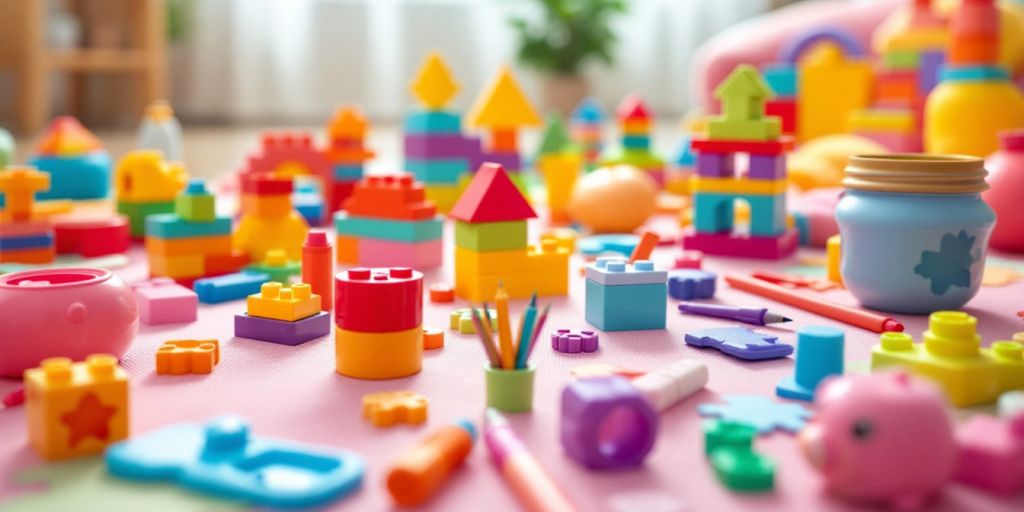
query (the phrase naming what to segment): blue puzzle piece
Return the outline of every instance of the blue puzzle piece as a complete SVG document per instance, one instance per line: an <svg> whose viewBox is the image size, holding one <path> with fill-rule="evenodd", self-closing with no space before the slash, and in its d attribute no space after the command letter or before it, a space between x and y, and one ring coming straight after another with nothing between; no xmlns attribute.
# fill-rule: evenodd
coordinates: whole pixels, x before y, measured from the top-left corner
<svg viewBox="0 0 1024 512"><path fill-rule="evenodd" d="M742 327L708 328L695 333L686 333L684 340L687 344L699 347L712 347L728 355L745 360L764 360L785 357L793 353L793 346L779 342L777 337L761 334Z"/></svg>
<svg viewBox="0 0 1024 512"><path fill-rule="evenodd" d="M262 284L271 280L267 273L242 271L244 272L199 279L194 282L193 289L197 295L200 302L207 304L213 304L236 300L242 300L252 294L259 293Z"/></svg>
<svg viewBox="0 0 1024 512"><path fill-rule="evenodd" d="M670 271L668 279L668 293L672 298L680 300L709 299L714 296L716 289L716 274L700 270L692 269L681 269Z"/></svg>
<svg viewBox="0 0 1024 512"><path fill-rule="evenodd" d="M776 429L780 429L792 433L799 431L812 416L812 412L799 404L776 402L767 397L759 395L726 395L724 404L699 404L698 409L699 414L704 417L717 417L723 420L747 424L757 429L760 434L766 434Z"/></svg>
<svg viewBox="0 0 1024 512"><path fill-rule="evenodd" d="M153 481L171 481L192 490L251 502L256 505L272 507L307 507L323 505L348 494L360 486L365 472L365 463L359 455L347 451L251 436L248 421L235 417L219 417L201 425L190 423L179 423L111 445L106 451L105 458L109 472L115 476L130 480Z"/></svg>
<svg viewBox="0 0 1024 512"><path fill-rule="evenodd" d="M577 248L582 255L595 256L603 253L612 252L630 256L639 242L640 236L629 234L608 234L604 235L596 235L583 238L577 241Z"/></svg>

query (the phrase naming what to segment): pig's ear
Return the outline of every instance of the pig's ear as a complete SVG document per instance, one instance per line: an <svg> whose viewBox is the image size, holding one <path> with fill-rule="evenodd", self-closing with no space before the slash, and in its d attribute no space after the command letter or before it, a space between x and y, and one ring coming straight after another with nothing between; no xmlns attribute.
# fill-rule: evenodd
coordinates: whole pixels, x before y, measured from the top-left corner
<svg viewBox="0 0 1024 512"><path fill-rule="evenodd" d="M909 373L902 371L892 372L892 379L894 383L903 387L909 387L910 383L910 377Z"/></svg>

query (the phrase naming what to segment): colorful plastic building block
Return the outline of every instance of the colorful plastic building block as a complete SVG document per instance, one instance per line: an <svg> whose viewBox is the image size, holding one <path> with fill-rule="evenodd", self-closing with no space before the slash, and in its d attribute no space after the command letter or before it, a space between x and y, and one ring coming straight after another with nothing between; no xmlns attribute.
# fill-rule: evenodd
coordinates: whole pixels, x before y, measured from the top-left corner
<svg viewBox="0 0 1024 512"><path fill-rule="evenodd" d="M270 281L285 283L289 282L293 276L299 276L302 271L302 266L301 262L288 260L287 255L284 250L276 249L272 249L266 252L263 262L251 264L245 267L244 272L267 274Z"/></svg>
<svg viewBox="0 0 1024 512"><path fill-rule="evenodd" d="M753 440L757 434L757 430L743 423L714 420L707 420L703 425L705 444L705 452L720 482L731 490L739 492L762 492L771 490L774 486L775 462L753 451Z"/></svg>
<svg viewBox="0 0 1024 512"><path fill-rule="evenodd" d="M248 422L239 417L217 417L204 424L180 423L165 427L111 446L104 455L109 472L116 477L140 481L170 481L194 491L232 498L271 508L313 507L327 504L354 491L361 485L366 463L355 453L336 449L252 436ZM281 479L267 477L275 474L292 477Z"/></svg>
<svg viewBox="0 0 1024 512"><path fill-rule="evenodd" d="M215 304L235 300L240 300L260 291L262 284L270 280L269 274L244 272L240 273L227 274L209 278L198 279L194 283L193 288L200 302L207 304Z"/></svg>
<svg viewBox="0 0 1024 512"><path fill-rule="evenodd" d="M139 318L142 323L149 325L157 325L194 322L197 318L198 300L197 294L191 290L179 285L169 278L154 278L148 281L136 283L132 285L138 310Z"/></svg>
<svg viewBox="0 0 1024 512"><path fill-rule="evenodd" d="M798 141L804 142L823 135L846 132L848 119L851 113L868 107L872 97L872 64L861 57L864 53L858 47L854 53L844 54L839 46L821 45L800 61L797 86L798 92L796 110L797 117L796 130ZM844 91L840 98L834 98L836 89Z"/></svg>
<svg viewBox="0 0 1024 512"><path fill-rule="evenodd" d="M7 204L0 217L0 263L51 263L56 255L53 229L49 222L33 220L35 196L38 192L46 190L50 187L49 175L29 167L10 167L0 173L0 197L7 197Z"/></svg>
<svg viewBox="0 0 1024 512"><path fill-rule="evenodd" d="M630 94L624 98L617 108L615 112L621 135L619 147L610 148L600 159L600 164L604 166L621 165L628 165L642 170L659 185L664 185L665 181L664 170L664 160L651 150L650 133L652 124L649 112L642 98L636 94Z"/></svg>
<svg viewBox="0 0 1024 512"><path fill-rule="evenodd" d="M667 272L655 270L651 261L638 261L631 265L623 258L599 258L596 262L586 267L586 304L585 317L587 322L604 331L659 329L665 329L667 296Z"/></svg>
<svg viewBox="0 0 1024 512"><path fill-rule="evenodd" d="M957 443L960 448L956 474L957 480L1002 495L1012 496L1024 490L1024 471L1020 466L1020 462L1024 456L1024 413L1019 412L1006 420L984 415L976 415L960 428L956 434Z"/></svg>
<svg viewBox="0 0 1024 512"><path fill-rule="evenodd" d="M516 82L508 66L502 66L495 78L478 97L466 115L466 123L469 127L486 129L490 132L487 158L502 154L513 154L518 158L517 131L521 128L541 125L542 121ZM512 170L520 170L516 165Z"/></svg>
<svg viewBox="0 0 1024 512"><path fill-rule="evenodd" d="M185 188L188 177L187 171L181 163L165 161L159 152L151 150L136 150L126 154L118 160L114 173L114 182L117 211L131 219L131 233L134 238L142 238L145 234L145 221L147 216L154 214L165 214L174 212L176 196Z"/></svg>
<svg viewBox="0 0 1024 512"><path fill-rule="evenodd" d="M699 347L712 347L728 355L741 359L755 361L759 360L774 359L785 357L793 353L793 347L779 341L778 337L774 336L761 334L742 327L724 327L707 329L685 335L684 340L688 345Z"/></svg>
<svg viewBox="0 0 1024 512"><path fill-rule="evenodd" d="M321 297L321 310L326 311L333 311L333 294L334 290L333 279L333 269L332 248L326 232L317 230L309 232L302 248L301 275L301 281L310 285L312 293Z"/></svg>
<svg viewBox="0 0 1024 512"><path fill-rule="evenodd" d="M433 350L443 348L445 338L443 330L429 326L423 326L423 350Z"/></svg>
<svg viewBox="0 0 1024 512"><path fill-rule="evenodd" d="M201 180L193 179L188 184L183 192L175 197L175 213L182 219L193 222L211 222L216 219L215 204L215 197L206 189L205 182Z"/></svg>
<svg viewBox="0 0 1024 512"><path fill-rule="evenodd" d="M431 303L450 303L454 302L455 296L455 290L451 285L443 283L434 283L429 288L429 298Z"/></svg>
<svg viewBox="0 0 1024 512"><path fill-rule="evenodd" d="M261 284L260 293L247 296L247 313L251 316L293 322L316 314L321 311L320 296L312 294L310 286L304 283L297 283L286 289L280 282L269 282Z"/></svg>
<svg viewBox="0 0 1024 512"><path fill-rule="evenodd" d="M906 368L910 373L932 380L943 390L952 405L962 407L995 402L1004 391L1024 389L1024 343L1013 341L996 341L988 348L980 348L981 338L976 332L978 319L964 312L941 311L929 315L929 329L922 334L923 342L917 343L906 333L888 332L881 334L881 343L872 348L871 367L873 371L894 366Z"/></svg>
<svg viewBox="0 0 1024 512"><path fill-rule="evenodd" d="M668 282L668 294L673 298L679 300L709 299L714 297L716 286L717 275L713 273L699 270L689 269L682 270L674 270L669 273Z"/></svg>
<svg viewBox="0 0 1024 512"><path fill-rule="evenodd" d="M792 433L798 432L812 415L811 411L798 404L773 402L769 397L757 395L725 395L726 404L700 404L697 409L700 415L706 417L717 417L723 420L748 424L756 429L761 434L769 433L777 429Z"/></svg>
<svg viewBox="0 0 1024 512"><path fill-rule="evenodd" d="M291 202L292 183L291 179L256 173L247 173L242 176L242 215L232 237L234 247L249 254L253 261L261 261L269 249L283 249L291 260L301 260L301 248L308 230L308 224L294 209Z"/></svg>
<svg viewBox="0 0 1024 512"><path fill-rule="evenodd" d="M461 334L476 334L476 330L472 318L471 308L460 308L451 312L449 316L449 329L456 330ZM493 309L488 311L490 314L490 324L493 332L497 331L497 312ZM478 313L482 319L484 316L483 310L478 308Z"/></svg>
<svg viewBox="0 0 1024 512"><path fill-rule="evenodd" d="M363 332L347 330L339 327L335 328L336 372L350 378L373 380L393 379L414 375L422 370L423 328L418 326L407 330L387 332Z"/></svg>
<svg viewBox="0 0 1024 512"><path fill-rule="evenodd" d="M627 379L617 377L598 377L573 381L563 390L561 398L560 439L564 450L570 458L590 469L616 469L639 466L654 446L658 434L659 420L657 413L638 390ZM619 411L628 411L628 421L619 422L614 437L602 433L602 427L616 414L623 414Z"/></svg>
<svg viewBox="0 0 1024 512"><path fill-rule="evenodd" d="M712 139L745 140L771 140L777 138L781 131L781 124L778 118L764 116L765 103L774 96L772 89L753 65L739 65L714 91L715 98L721 101L723 114L708 121L707 134Z"/></svg>
<svg viewBox="0 0 1024 512"><path fill-rule="evenodd" d="M84 362L74 363L68 358L51 358L43 360L38 367L25 371L25 405L29 442L39 455L50 461L99 453L112 443L127 437L129 433L128 394L128 376L118 365L114 355L96 354L87 357Z"/></svg>
<svg viewBox="0 0 1024 512"><path fill-rule="evenodd" d="M599 339L597 334L593 331L584 330L576 332L566 329L559 329L551 333L551 346L555 351L563 353L579 353L583 352L588 353L597 351L599 347Z"/></svg>
<svg viewBox="0 0 1024 512"><path fill-rule="evenodd" d="M411 391L385 391L367 394L362 397L363 411L363 418L369 421L374 427L385 427L394 425L398 423L421 424L426 421L428 412L428 402L426 397Z"/></svg>
<svg viewBox="0 0 1024 512"><path fill-rule="evenodd" d="M807 326L798 330L795 366L795 374L780 381L776 387L776 393L779 397L813 402L816 390L823 380L829 377L842 375L844 367L844 332L838 329L821 326Z"/></svg>
<svg viewBox="0 0 1024 512"><path fill-rule="evenodd" d="M244 313L235 315L234 328L235 337L252 339L286 345L293 346L326 336L330 333L330 312L319 312L313 315L294 321L285 321L248 315Z"/></svg>
<svg viewBox="0 0 1024 512"><path fill-rule="evenodd" d="M515 186L502 166L494 164L483 164L477 171L458 202L449 213L449 217L461 222L472 223L486 223L520 221L536 217L536 213L523 195Z"/></svg>
<svg viewBox="0 0 1024 512"><path fill-rule="evenodd" d="M74 254L87 258L127 252L131 244L131 231L130 220L124 215L105 213L88 214L77 212L51 218L53 226L56 250L57 254Z"/></svg>
<svg viewBox="0 0 1024 512"><path fill-rule="evenodd" d="M430 111L435 111L441 109L453 98L459 89L459 85L452 77L447 65L439 52L431 51L427 55L422 66L410 86L414 95L424 107Z"/></svg>
<svg viewBox="0 0 1024 512"><path fill-rule="evenodd" d="M626 256L630 256L638 244L640 239L637 235L627 234L599 234L579 239L578 246L580 253L586 256L596 256L608 253L617 253Z"/></svg>
<svg viewBox="0 0 1024 512"><path fill-rule="evenodd" d="M112 161L108 153L104 150L100 141L74 118L69 116L61 116L54 119L46 129L45 133L28 159L28 164L50 174L53 183L49 190L41 192L35 197L40 200L63 199L83 200L104 198L108 196L111 173Z"/></svg>
<svg viewBox="0 0 1024 512"><path fill-rule="evenodd" d="M210 374L219 362L220 357L219 342L215 339L206 339L202 340L170 340L163 343L159 348L156 354L156 374L163 375Z"/></svg>
<svg viewBox="0 0 1024 512"><path fill-rule="evenodd" d="M585 275L587 279L605 286L651 284L658 284L665 283L668 275L666 271L656 270L652 262L648 260L641 260L631 263L626 258L612 257L600 257L592 264L586 266Z"/></svg>

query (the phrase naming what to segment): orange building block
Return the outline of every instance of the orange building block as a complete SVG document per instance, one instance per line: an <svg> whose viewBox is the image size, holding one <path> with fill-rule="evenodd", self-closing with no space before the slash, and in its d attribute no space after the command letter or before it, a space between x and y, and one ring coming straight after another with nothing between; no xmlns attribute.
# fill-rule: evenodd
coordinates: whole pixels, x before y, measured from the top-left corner
<svg viewBox="0 0 1024 512"><path fill-rule="evenodd" d="M455 296L454 287L445 283L434 283L429 288L429 300L433 303L449 303L454 302Z"/></svg>
<svg viewBox="0 0 1024 512"><path fill-rule="evenodd" d="M204 262L205 258L201 255L192 255L174 256L154 255L149 258L149 271L151 276L157 276L168 277L174 279L180 279L200 277L206 275L206 268Z"/></svg>
<svg viewBox="0 0 1024 512"><path fill-rule="evenodd" d="M4 195L6 201L2 219L10 221L27 221L31 219L36 192L50 190L50 173L41 172L32 167L10 167L0 173L0 194Z"/></svg>
<svg viewBox="0 0 1024 512"><path fill-rule="evenodd" d="M358 261L358 238L354 237L338 236L336 239L336 250L337 254L336 261L339 263L353 263Z"/></svg>
<svg viewBox="0 0 1024 512"><path fill-rule="evenodd" d="M56 254L54 246L46 248L25 249L17 250L7 250L0 252L0 263L20 263L33 264L50 263L54 261Z"/></svg>
<svg viewBox="0 0 1024 512"><path fill-rule="evenodd" d="M969 36L960 36L952 38L949 48L948 62L952 65L991 65L998 62L1000 42L998 35L973 35Z"/></svg>
<svg viewBox="0 0 1024 512"><path fill-rule="evenodd" d="M423 329L423 346L424 350L431 350L443 348L445 339L443 330L434 327L424 326Z"/></svg>
<svg viewBox="0 0 1024 512"><path fill-rule="evenodd" d="M415 180L412 175L404 174L396 176L369 176L357 183L350 198L344 203L344 208L350 215L405 220L421 220L433 218L437 212L436 206L426 198L424 186Z"/></svg>
<svg viewBox="0 0 1024 512"><path fill-rule="evenodd" d="M248 253L237 250L215 255L209 255L204 258L204 276L215 276L238 271L250 263L251 259Z"/></svg>
<svg viewBox="0 0 1024 512"><path fill-rule="evenodd" d="M489 151L495 153L518 153L518 132L514 129L496 129L491 132L489 142Z"/></svg>
<svg viewBox="0 0 1024 512"><path fill-rule="evenodd" d="M371 393L363 396L363 418L369 420L374 426L379 427L391 426L397 423L420 424L426 422L428 410L428 402L426 397L410 391L392 391Z"/></svg>
<svg viewBox="0 0 1024 512"><path fill-rule="evenodd" d="M48 460L55 460L100 453L110 444L127 437L129 433L128 396L128 377L113 355L95 354L87 357L84 362L74 363L68 358L52 358L43 360L38 367L25 371L25 404L29 442L39 455Z"/></svg>
<svg viewBox="0 0 1024 512"><path fill-rule="evenodd" d="M231 235L204 237L164 239L152 237L146 237L145 246L147 253L151 256L193 256L197 255L208 256L227 254L231 253Z"/></svg>
<svg viewBox="0 0 1024 512"><path fill-rule="evenodd" d="M219 342L215 339L208 339L204 340L170 340L163 343L156 353L156 374L163 375L210 374L219 362Z"/></svg>

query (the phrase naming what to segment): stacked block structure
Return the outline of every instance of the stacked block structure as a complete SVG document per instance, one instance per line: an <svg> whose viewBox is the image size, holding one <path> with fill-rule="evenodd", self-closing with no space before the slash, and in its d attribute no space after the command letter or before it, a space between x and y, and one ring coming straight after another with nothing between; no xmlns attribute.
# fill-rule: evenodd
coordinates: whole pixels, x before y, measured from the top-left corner
<svg viewBox="0 0 1024 512"><path fill-rule="evenodd" d="M289 260L297 261L301 259L301 247L309 228L307 222L293 207L291 200L293 183L290 178L269 174L249 173L242 176L241 210L242 214L233 236L232 241L235 248L248 254L251 261L264 261L267 252L273 249L284 250Z"/></svg>
<svg viewBox="0 0 1024 512"><path fill-rule="evenodd" d="M645 171L662 187L665 182L665 161L651 150L651 141L650 134L652 123L650 115L642 98L638 95L633 94L625 97L616 110L616 118L619 126L621 137L621 146L614 148L601 158L601 165L630 165Z"/></svg>
<svg viewBox="0 0 1024 512"><path fill-rule="evenodd" d="M109 195L112 163L111 158L98 139L73 117L61 116L51 122L27 163L31 166L50 174L51 185L48 190L37 192L36 200L64 199L79 200L104 199Z"/></svg>
<svg viewBox="0 0 1024 512"><path fill-rule="evenodd" d="M445 108L459 90L459 85L454 80L449 69L439 53L431 52L410 87L420 106L409 114L404 121L404 143L405 171L411 173L425 185L426 197L433 201L440 213L447 213L458 199L464 179L470 174L480 157L480 142L478 138L463 135L461 115Z"/></svg>
<svg viewBox="0 0 1024 512"><path fill-rule="evenodd" d="M386 268L353 268L335 275L335 344L337 373L353 378L374 380L400 378L418 373L422 367L423 343L423 274L408 267Z"/></svg>
<svg viewBox="0 0 1024 512"><path fill-rule="evenodd" d="M247 255L232 250L231 217L217 215L215 209L215 197L207 190L203 180L192 180L184 191L175 199L173 213L149 215L146 219L146 231L145 245L151 277L161 276L188 283L198 278L235 272L250 262Z"/></svg>
<svg viewBox="0 0 1024 512"><path fill-rule="evenodd" d="M560 115L555 111L547 116L544 131L534 164L544 179L549 213L548 222L554 225L566 225L572 221L568 213L568 204L576 181L582 171L582 157L578 149L572 142Z"/></svg>
<svg viewBox="0 0 1024 512"><path fill-rule="evenodd" d="M764 106L772 91L752 66L740 65L715 90L715 96L721 100L723 114L709 121L706 136L694 138L690 143L697 154L697 172L690 183L693 196L693 224L684 237L684 248L715 255L768 259L779 259L794 253L799 241L797 230L787 227L786 178L786 152L794 146L792 137L780 135L781 125L779 118L764 116ZM744 232L735 228L734 223L737 199L749 204L749 228ZM735 161L739 153L749 154L749 166L746 175L737 175Z"/></svg>
<svg viewBox="0 0 1024 512"><path fill-rule="evenodd" d="M496 163L502 166L510 174L513 181L521 190L525 191L525 186L521 172L524 168L519 150L519 140L518 136L520 128L540 126L542 121L516 81L508 66L503 66L492 82L477 99L473 106L467 114L467 124L473 128L485 129L489 132L483 147L481 161Z"/></svg>
<svg viewBox="0 0 1024 512"><path fill-rule="evenodd" d="M331 173L330 180L324 183L327 200L327 212L334 212L340 209L351 194L355 185L364 175L365 162L374 157L374 152L367 148L365 141L369 128L369 123L362 111L355 106L345 106L338 109L328 125L327 130L329 144L325 151L325 156L330 161Z"/></svg>
<svg viewBox="0 0 1024 512"><path fill-rule="evenodd" d="M330 313L321 311L321 296L312 293L310 284L297 283L287 288L279 282L262 283L259 293L247 296L247 312L235 315L234 336L292 346L328 335L330 331Z"/></svg>
<svg viewBox="0 0 1024 512"><path fill-rule="evenodd" d="M49 220L36 220L33 215L33 207L36 195L50 188L50 175L30 167L10 167L0 173L0 197L6 198L6 205L0 216L0 263L44 264L54 261L56 253L54 230Z"/></svg>
<svg viewBox="0 0 1024 512"><path fill-rule="evenodd" d="M570 115L570 135L574 143L580 147L585 166L588 171L597 167L603 147L602 125L606 116L598 101L592 97L587 97L580 102Z"/></svg>
<svg viewBox="0 0 1024 512"><path fill-rule="evenodd" d="M335 213L335 223L337 235L337 263L363 266L428 268L439 267L442 262L443 247L442 240L443 219L437 215L437 207L426 198L425 188L410 175L393 176L370 176L361 181L344 205L345 211Z"/></svg>
<svg viewBox="0 0 1024 512"><path fill-rule="evenodd" d="M664 329L666 325L667 293L667 271L656 270L650 260L639 260L631 264L627 259L620 257L601 257L586 267L586 285L585 318L588 323L604 331L646 330Z"/></svg>
<svg viewBox="0 0 1024 512"><path fill-rule="evenodd" d="M449 214L455 221L455 292L461 298L475 302L487 301L494 296L500 282L512 298L527 298L535 292L539 295L566 295L568 290L568 250L559 246L555 240L544 240L540 246L527 245L527 219L536 217L535 212L501 166L494 163L484 163L477 172L474 178Z"/></svg>
<svg viewBox="0 0 1024 512"><path fill-rule="evenodd" d="M115 192L117 212L129 218L131 237L142 240L145 236L145 222L149 215L173 213L175 206L175 198L185 187L188 180L187 172L182 163L166 161L158 151L150 150L136 150L125 154L118 162L115 169Z"/></svg>

